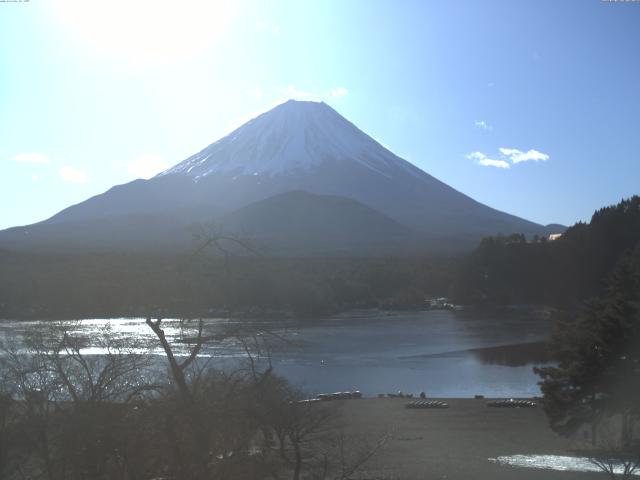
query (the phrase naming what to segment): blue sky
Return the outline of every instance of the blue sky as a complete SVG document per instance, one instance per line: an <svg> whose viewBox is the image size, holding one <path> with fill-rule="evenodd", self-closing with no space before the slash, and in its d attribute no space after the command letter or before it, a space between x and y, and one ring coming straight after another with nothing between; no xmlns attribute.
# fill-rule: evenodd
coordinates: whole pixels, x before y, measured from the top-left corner
<svg viewBox="0 0 640 480"><path fill-rule="evenodd" d="M22 3L0 3L0 228L32 223L116 185L153 174L188 157L255 115L288 98L323 100L391 150L457 189L490 206L542 223L586 221L595 209L640 192L640 2L610 2L598 0L474 1L330 1L304 2L126 1L34 0Z"/></svg>

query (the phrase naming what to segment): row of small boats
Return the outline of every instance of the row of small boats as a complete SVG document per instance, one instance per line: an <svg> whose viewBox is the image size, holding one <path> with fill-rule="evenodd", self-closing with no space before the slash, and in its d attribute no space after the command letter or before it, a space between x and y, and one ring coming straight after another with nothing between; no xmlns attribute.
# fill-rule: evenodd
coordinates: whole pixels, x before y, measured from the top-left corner
<svg viewBox="0 0 640 480"><path fill-rule="evenodd" d="M363 396L361 392L357 390L353 391L328 393L317 394L316 397L299 401L298 403L303 403L352 399L361 399ZM536 402L529 400L519 400L510 398L506 399L496 400L487 402L487 407L504 408L532 408L537 406ZM437 400L426 400L422 392L419 400L415 400L405 404L405 408L412 409L449 408L449 404L443 401ZM403 398L412 399L415 397L411 394L403 394L399 392L396 394L378 394L378 398ZM475 399L485 399L480 395L476 395Z"/></svg>
<svg viewBox="0 0 640 480"><path fill-rule="evenodd" d="M358 399L362 398L362 393L357 390L355 391L340 392L317 394L316 398L323 401L335 400L352 399Z"/></svg>
<svg viewBox="0 0 640 480"><path fill-rule="evenodd" d="M401 392L396 393L378 394L378 398L414 398L414 394L405 394ZM425 394L421 394L421 398L425 398L427 397L423 395Z"/></svg>
<svg viewBox="0 0 640 480"><path fill-rule="evenodd" d="M532 408L536 407L536 403L529 400L523 400L506 399L502 400L497 400L486 403L488 407L507 408ZM446 402L434 400L418 400L405 404L405 408L412 409L444 408L449 408L449 406Z"/></svg>
<svg viewBox="0 0 640 480"><path fill-rule="evenodd" d="M412 409L420 409L441 408L449 408L448 403L441 401L434 401L418 400L405 404L405 408Z"/></svg>
<svg viewBox="0 0 640 480"><path fill-rule="evenodd" d="M488 407L507 408L531 408L536 407L536 403L532 401L528 400L522 400L507 399L503 400L499 400L488 402L487 405Z"/></svg>

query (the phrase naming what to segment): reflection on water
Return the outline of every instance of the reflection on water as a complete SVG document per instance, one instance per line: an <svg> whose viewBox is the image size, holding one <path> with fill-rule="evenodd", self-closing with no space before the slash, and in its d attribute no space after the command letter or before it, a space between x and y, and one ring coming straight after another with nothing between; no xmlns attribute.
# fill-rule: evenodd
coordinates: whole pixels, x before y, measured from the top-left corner
<svg viewBox="0 0 640 480"><path fill-rule="evenodd" d="M519 467L563 471L586 472L603 472L600 468L585 457L575 457L551 455L513 455L511 456L502 456L495 459L488 459L502 465L506 465L515 467ZM614 464L614 472L621 475L624 471L624 466L621 464ZM636 471L632 474L640 477L640 471Z"/></svg>
<svg viewBox="0 0 640 480"><path fill-rule="evenodd" d="M544 321L512 315L507 318L462 311L393 312L363 311L310 321L272 320L207 319L204 335L215 335L230 327L242 324L251 328L268 330L286 339L287 343L272 353L273 369L311 394L331 391L360 390L369 395L399 391L416 393L424 390L428 395L446 397L468 397L477 394L498 397L525 397L538 395L537 378L532 372L530 360L514 359L521 348L504 347L517 344L541 342L548 334L548 324ZM148 343L159 356L163 353L150 329L142 319L96 319L65 322L73 332L86 338L85 354L101 354L95 340L104 328L120 338L135 338ZM235 340L215 342L203 349L203 354L218 359L214 364L223 368L235 365L244 358L243 348ZM24 332L46 328L47 322L20 322L6 321L0 323L0 339L19 339ZM167 338L174 341L182 335L184 326L180 321L172 319L162 321ZM187 354L188 345L177 345L177 353Z"/></svg>
<svg viewBox="0 0 640 480"><path fill-rule="evenodd" d="M545 342L536 342L490 347L475 348L465 350L423 355L420 357L427 358L449 358L462 357L472 355L483 363L509 366L514 367L535 364L546 364L552 362L553 360L546 348Z"/></svg>

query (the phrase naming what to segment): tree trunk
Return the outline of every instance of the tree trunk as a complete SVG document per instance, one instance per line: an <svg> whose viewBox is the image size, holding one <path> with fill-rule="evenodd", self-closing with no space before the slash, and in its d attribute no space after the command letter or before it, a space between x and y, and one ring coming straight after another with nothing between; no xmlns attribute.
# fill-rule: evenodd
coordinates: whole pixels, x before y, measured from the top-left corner
<svg viewBox="0 0 640 480"><path fill-rule="evenodd" d="M299 480L301 471L302 463L302 456L299 443L297 442L292 442L294 447L295 457L295 467L293 476L293 480Z"/></svg>
<svg viewBox="0 0 640 480"><path fill-rule="evenodd" d="M632 416L626 411L621 414L621 448L626 449L631 446L632 438Z"/></svg>

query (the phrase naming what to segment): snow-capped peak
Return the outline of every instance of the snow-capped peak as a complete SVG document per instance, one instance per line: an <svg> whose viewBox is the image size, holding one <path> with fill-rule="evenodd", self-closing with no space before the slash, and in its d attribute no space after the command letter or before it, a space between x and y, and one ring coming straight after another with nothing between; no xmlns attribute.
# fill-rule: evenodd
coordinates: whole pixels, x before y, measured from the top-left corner
<svg viewBox="0 0 640 480"><path fill-rule="evenodd" d="M289 100L258 116L193 156L158 175L185 174L196 179L212 174L251 175L275 176L314 169L326 161L343 162L355 161L368 168L388 176L399 166L406 172L414 174L421 171L393 154L323 102Z"/></svg>

